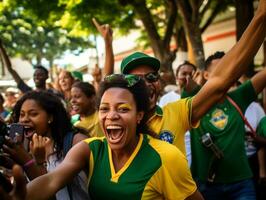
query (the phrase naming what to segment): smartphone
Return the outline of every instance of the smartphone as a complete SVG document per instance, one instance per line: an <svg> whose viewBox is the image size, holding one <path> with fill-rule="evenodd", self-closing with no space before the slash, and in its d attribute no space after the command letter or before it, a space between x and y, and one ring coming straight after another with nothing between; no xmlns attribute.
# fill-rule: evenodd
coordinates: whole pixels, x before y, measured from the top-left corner
<svg viewBox="0 0 266 200"><path fill-rule="evenodd" d="M13 123L11 124L10 125L9 132L9 136L13 141L17 143L18 142L22 142L24 134L24 126L18 123Z"/></svg>
<svg viewBox="0 0 266 200"><path fill-rule="evenodd" d="M2 173L1 171L0 173L0 187L2 187L4 191L8 193L12 191L11 190L13 189L13 187L11 183Z"/></svg>

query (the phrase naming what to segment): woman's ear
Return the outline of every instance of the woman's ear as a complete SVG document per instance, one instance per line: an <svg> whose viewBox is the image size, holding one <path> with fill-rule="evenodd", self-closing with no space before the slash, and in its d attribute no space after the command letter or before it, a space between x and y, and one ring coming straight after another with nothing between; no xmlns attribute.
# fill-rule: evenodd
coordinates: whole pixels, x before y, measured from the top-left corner
<svg viewBox="0 0 266 200"><path fill-rule="evenodd" d="M141 120L142 120L144 116L144 112L143 111L139 111L137 114L137 124L139 124Z"/></svg>
<svg viewBox="0 0 266 200"><path fill-rule="evenodd" d="M209 72L205 70L203 73L203 78L206 80L208 80L209 76Z"/></svg>

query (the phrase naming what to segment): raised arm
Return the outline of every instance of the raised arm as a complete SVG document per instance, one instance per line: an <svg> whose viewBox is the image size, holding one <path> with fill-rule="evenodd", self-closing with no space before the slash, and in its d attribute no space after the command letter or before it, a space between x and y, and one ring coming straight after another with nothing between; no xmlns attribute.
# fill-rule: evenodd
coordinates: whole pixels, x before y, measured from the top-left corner
<svg viewBox="0 0 266 200"><path fill-rule="evenodd" d="M12 76L18 85L21 81L23 81L16 71L13 69L9 58L3 45L1 39L0 42L0 52L3 59L5 65L7 69Z"/></svg>
<svg viewBox="0 0 266 200"><path fill-rule="evenodd" d="M114 57L112 43L113 39L112 34L113 32L111 28L108 24L102 25L99 24L95 18L92 19L92 20L97 29L103 38L104 39L105 47L105 61L103 71L103 77L105 77L105 76L113 73L114 69Z"/></svg>
<svg viewBox="0 0 266 200"><path fill-rule="evenodd" d="M51 197L60 189L68 183L71 182L75 175L79 173L83 169L88 169L90 151L88 146L85 142L81 142L76 145L72 147L72 148L67 154L65 158L61 164L53 171L45 175L39 177L30 182L27 186L27 199L32 200L38 200L47 199Z"/></svg>
<svg viewBox="0 0 266 200"><path fill-rule="evenodd" d="M266 86L266 69L264 66L263 70L254 75L251 79L252 84L256 93L259 94Z"/></svg>
<svg viewBox="0 0 266 200"><path fill-rule="evenodd" d="M227 54L220 60L208 81L206 83L199 92L195 96L192 102L192 114L191 119L192 123L197 122L211 107L215 103L220 100L230 87L247 69L248 65L257 52L259 48L264 40L266 31L266 0L260 0L259 6L256 14L247 28L241 38Z"/></svg>

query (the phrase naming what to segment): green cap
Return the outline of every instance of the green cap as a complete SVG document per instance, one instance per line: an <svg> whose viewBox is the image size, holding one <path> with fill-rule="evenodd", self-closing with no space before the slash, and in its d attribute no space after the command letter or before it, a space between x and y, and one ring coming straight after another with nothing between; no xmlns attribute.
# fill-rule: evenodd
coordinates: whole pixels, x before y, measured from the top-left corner
<svg viewBox="0 0 266 200"><path fill-rule="evenodd" d="M120 68L122 73L124 74L128 74L130 70L134 69L134 68L139 66L142 65L147 65L151 67L156 71L158 71L160 68L160 62L159 60L155 58L140 52L136 52L126 57L122 60Z"/></svg>
<svg viewBox="0 0 266 200"><path fill-rule="evenodd" d="M71 74L72 75L74 79L76 79L80 81L83 81L83 74L81 72L77 71L72 71Z"/></svg>

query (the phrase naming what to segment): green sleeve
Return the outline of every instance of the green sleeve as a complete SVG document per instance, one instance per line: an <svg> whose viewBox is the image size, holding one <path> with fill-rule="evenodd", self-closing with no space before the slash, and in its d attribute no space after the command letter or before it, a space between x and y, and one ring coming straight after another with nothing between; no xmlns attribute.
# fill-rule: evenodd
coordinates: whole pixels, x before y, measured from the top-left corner
<svg viewBox="0 0 266 200"><path fill-rule="evenodd" d="M181 94L181 98L184 98L191 97L197 94L198 92L201 88L201 86L199 86L195 87L191 92L188 92L183 89L182 88Z"/></svg>
<svg viewBox="0 0 266 200"><path fill-rule="evenodd" d="M249 80L248 80L236 89L233 91L228 93L228 97L229 95L237 104L241 109L243 113L244 113L247 108L251 102L255 101L257 99L257 95L251 81Z"/></svg>

